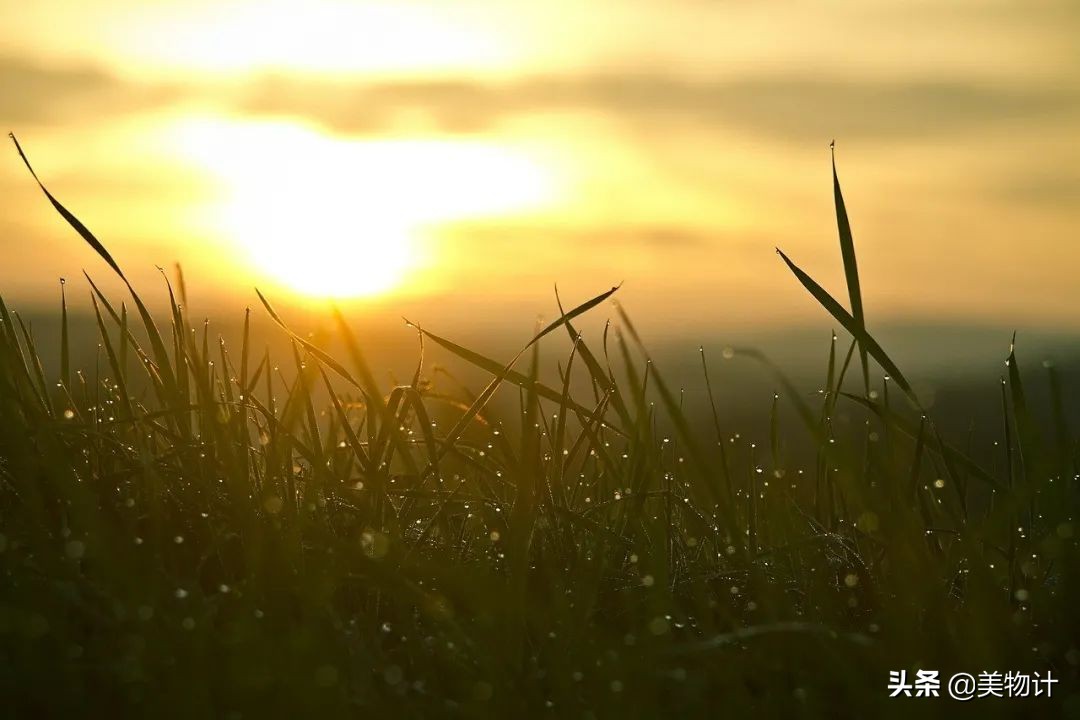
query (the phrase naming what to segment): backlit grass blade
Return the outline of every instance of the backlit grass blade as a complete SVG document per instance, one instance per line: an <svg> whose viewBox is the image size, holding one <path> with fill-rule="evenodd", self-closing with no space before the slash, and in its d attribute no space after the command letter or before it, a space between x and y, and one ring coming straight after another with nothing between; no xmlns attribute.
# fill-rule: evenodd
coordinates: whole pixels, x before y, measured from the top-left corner
<svg viewBox="0 0 1080 720"><path fill-rule="evenodd" d="M774 378L781 386L786 396L794 407L806 429L821 441L824 436L822 430L809 405L801 395L798 389L782 370L760 351L754 348L732 348L733 356L748 358L764 366L773 374Z"/></svg>
<svg viewBox="0 0 1080 720"><path fill-rule="evenodd" d="M624 426L629 427L632 423L620 390L617 384L613 382L610 367L606 370L599 362L581 335L569 320L564 324L571 341L578 343L581 356L594 382L594 387L601 388L604 395L610 395L610 403ZM560 314L566 314L563 306L557 285L554 288L557 304ZM605 323L603 345L606 355L607 336L610 323Z"/></svg>
<svg viewBox="0 0 1080 720"><path fill-rule="evenodd" d="M26 347L30 368L40 390L40 393L45 411L51 416L52 408L49 399L49 391L41 361L32 334L18 313L13 313L20 328Z"/></svg>
<svg viewBox="0 0 1080 720"><path fill-rule="evenodd" d="M66 281L61 277L61 295L62 303L61 307L62 311L61 318L61 381L66 389L70 392L71 384L69 326L68 311L66 297Z"/></svg>
<svg viewBox="0 0 1080 720"><path fill-rule="evenodd" d="M19 155L39 187L56 210L105 261L126 283L126 277L119 266L105 247L82 222L63 206L50 192L44 185L35 172L16 137L13 133L9 133L9 137L14 143Z"/></svg>
<svg viewBox="0 0 1080 720"><path fill-rule="evenodd" d="M506 370L506 367L496 361L424 329L419 330L429 339L470 363L496 376L503 374L503 379L514 385L525 388L529 379L523 374L513 370ZM562 397L560 392L540 382L536 384L536 393L546 399L556 402L561 402ZM589 416L592 411L571 399L568 405L580 415ZM616 428L610 428L617 433L622 432Z"/></svg>
<svg viewBox="0 0 1080 720"><path fill-rule="evenodd" d="M448 434L443 449L443 453L453 446L476 415L482 410L501 383L508 377L517 361L544 336L604 301L618 290L618 285L576 307L548 325L533 337L508 363L496 372L495 376L469 409L458 421ZM532 386L533 391L540 393L540 384L536 382L530 383L528 379L522 376L522 387ZM560 397L556 390L547 389L548 397L558 402ZM422 330L431 338L439 342L433 335Z"/></svg>
<svg viewBox="0 0 1080 720"><path fill-rule="evenodd" d="M721 469L725 484L726 498L729 502L734 498L726 449L718 411L712 386L705 354L704 347L700 346L699 350L712 419L716 436L716 441L719 451Z"/></svg>
<svg viewBox="0 0 1080 720"><path fill-rule="evenodd" d="M650 360L648 368L669 418L673 424L681 441L686 448L693 464L702 477L711 477L712 473L688 420L674 394ZM620 304L615 307L621 320L626 326L632 338L641 351L645 352L644 344L627 314ZM709 487L709 492L714 492L715 488ZM642 403L644 403L644 393L642 393ZM716 500L715 496L709 500ZM728 506L724 506L725 512Z"/></svg>
<svg viewBox="0 0 1080 720"><path fill-rule="evenodd" d="M848 393L841 393L847 398L871 411L883 421L889 423L914 441L923 431L897 413L863 397ZM1001 482L964 453L941 441L937 444L942 458L961 467L974 476L996 489L1005 489Z"/></svg>
<svg viewBox="0 0 1080 720"><path fill-rule="evenodd" d="M429 464L421 475L422 479L429 476L440 477L440 470L438 460L438 444L433 431L431 418L423 401L423 397L413 385L404 389L405 400L411 403L429 459Z"/></svg>
<svg viewBox="0 0 1080 720"><path fill-rule="evenodd" d="M562 378L562 388L554 434L552 440L552 446L558 464L553 474L552 494L561 507L565 507L565 475L569 452L564 453L566 438L566 429L571 400L570 389L574 360L577 354L579 343L575 341L572 346Z"/></svg>
<svg viewBox="0 0 1080 720"><path fill-rule="evenodd" d="M865 323L856 255L849 219L837 174L835 160L835 143L831 144L834 199L841 251L851 307L851 314L856 324L865 330ZM867 350L861 335L857 337L862 367L865 393L869 395L869 372L867 358Z"/></svg>
<svg viewBox="0 0 1080 720"><path fill-rule="evenodd" d="M105 247L84 224L61 204L47 189L38 177L14 135L8 133L25 165L42 191L56 210L105 261L123 281L134 299L154 351L159 373L170 391L176 387L166 350L153 318L119 266Z"/></svg>
<svg viewBox="0 0 1080 720"><path fill-rule="evenodd" d="M352 450L358 462L365 473L371 473L373 468L367 452L353 429L344 407L324 370L320 366L319 371L338 418L349 446Z"/></svg>
<svg viewBox="0 0 1080 720"><path fill-rule="evenodd" d="M609 290L576 307L567 313L563 313L560 317L548 325L536 335L533 338L522 350L519 356L537 342L548 334L595 307L613 295L622 286L614 286Z"/></svg>
<svg viewBox="0 0 1080 720"><path fill-rule="evenodd" d="M916 407L921 407L917 397L899 368L860 323L814 280L790 260L778 247L777 252L800 282L811 294L836 320L840 322L851 335L864 346L869 353L894 380Z"/></svg>
<svg viewBox="0 0 1080 720"><path fill-rule="evenodd" d="M1034 521L1035 513L1035 496L1044 480L1049 474L1041 439L1030 410L1015 354L1015 345L1016 337L1014 333L1010 346L1010 353L1007 360L1008 370L1008 381L1012 404L1013 416L1016 425L1018 445L1020 450L1020 465L1025 483L1024 491L1028 500L1028 516L1027 523L1029 527Z"/></svg>
<svg viewBox="0 0 1080 720"><path fill-rule="evenodd" d="M106 328L96 299L92 297L96 321L103 347L105 348L110 367L114 375L114 382L127 418L133 417L133 410L126 384L125 375L114 347Z"/></svg>
<svg viewBox="0 0 1080 720"><path fill-rule="evenodd" d="M364 391L364 387L358 382L346 368L324 351L302 337L291 329L278 314L263 294L256 287L255 292L270 316L278 326L282 328L288 335L306 350L359 390Z"/></svg>
<svg viewBox="0 0 1080 720"><path fill-rule="evenodd" d="M1041 455L1040 441L1028 405L1027 397L1021 377L1017 360L1015 354L1015 345L1016 337L1014 333L1009 350L1009 355L1006 361L1013 414L1017 430L1021 453L1021 462L1026 478L1030 479L1035 470L1034 464Z"/></svg>

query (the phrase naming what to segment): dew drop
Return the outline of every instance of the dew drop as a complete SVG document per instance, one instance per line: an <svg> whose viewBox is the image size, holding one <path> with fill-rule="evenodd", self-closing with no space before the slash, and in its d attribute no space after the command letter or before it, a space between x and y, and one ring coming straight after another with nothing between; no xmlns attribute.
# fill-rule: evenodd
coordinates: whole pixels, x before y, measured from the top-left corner
<svg viewBox="0 0 1080 720"><path fill-rule="evenodd" d="M82 541L76 540L71 540L65 544L65 553L69 559L78 560L84 557L86 547Z"/></svg>

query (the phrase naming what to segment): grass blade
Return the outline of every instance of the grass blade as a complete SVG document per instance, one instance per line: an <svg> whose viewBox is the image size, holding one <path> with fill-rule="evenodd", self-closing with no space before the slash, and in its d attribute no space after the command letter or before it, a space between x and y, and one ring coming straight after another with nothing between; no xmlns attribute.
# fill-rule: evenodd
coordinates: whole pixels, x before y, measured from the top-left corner
<svg viewBox="0 0 1080 720"><path fill-rule="evenodd" d="M777 252L800 282L821 305L838 321L845 327L852 336L864 346L869 353L896 382L915 406L921 409L921 405L907 380L899 368L865 329L862 324L858 322L823 288L807 274L792 262L778 247Z"/></svg>
<svg viewBox="0 0 1080 720"><path fill-rule="evenodd" d="M865 333L865 323L857 261L849 219L837 174L835 159L835 142L830 147L832 154L832 167L834 199L842 258L853 320L864 332L857 336L862 367L865 393L869 395L869 372L867 358L867 348L862 338Z"/></svg>

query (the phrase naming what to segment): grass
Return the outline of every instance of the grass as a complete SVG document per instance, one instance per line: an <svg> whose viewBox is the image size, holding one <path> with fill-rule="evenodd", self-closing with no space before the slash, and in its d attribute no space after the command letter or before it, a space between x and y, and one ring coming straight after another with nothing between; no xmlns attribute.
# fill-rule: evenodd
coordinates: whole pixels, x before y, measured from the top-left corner
<svg viewBox="0 0 1080 720"><path fill-rule="evenodd" d="M138 317L91 285L101 348L98 372L72 368L65 296L59 361L42 362L29 328L0 301L0 689L10 716L347 717L611 717L795 715L808 717L945 716L965 707L985 716L1080 711L1080 575L1077 562L1077 440L1063 420L1072 401L1052 374L1053 419L1041 425L1029 407L1015 356L1010 355L1001 384L1000 440L991 448L962 448L940 433L902 373L866 328L850 227L837 180L835 198L851 313L781 252L793 275L851 336L850 345L833 338L820 391L808 396L753 350L728 351L764 364L782 390L769 408L769 436L754 443L726 424L724 408L716 406L705 352L696 392L707 393L711 412L705 423L683 411L683 394L655 367L628 317L601 338L580 337L573 321L614 295L616 288L565 311L507 363L488 357L423 328L421 338L491 375L479 392L440 386L421 358L409 384L382 388L343 316L337 322L348 356L335 359L294 330L261 294L264 309L293 344L289 358L256 353L246 331L238 349L192 329L180 283L166 312L155 316L127 283ZM889 670L1054 672L1054 698L971 702L887 699ZM122 279L123 272L102 244L41 185L54 207ZM780 403L792 403L794 422L785 422ZM859 421L833 423L841 408Z"/></svg>

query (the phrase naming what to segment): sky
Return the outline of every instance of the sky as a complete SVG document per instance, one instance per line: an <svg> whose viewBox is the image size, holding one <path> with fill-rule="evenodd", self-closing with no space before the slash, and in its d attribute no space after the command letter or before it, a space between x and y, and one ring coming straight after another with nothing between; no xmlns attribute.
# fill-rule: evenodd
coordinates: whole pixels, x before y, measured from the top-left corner
<svg viewBox="0 0 1080 720"><path fill-rule="evenodd" d="M141 290L161 292L159 268L181 264L189 291L214 308L253 302L255 285L281 302L320 308L328 297L368 312L493 322L554 312L554 283L569 302L588 298L622 281L621 300L648 329L829 323L775 255L777 246L840 298L845 296L832 199L829 143L833 140L858 252L868 322L941 322L1079 329L1080 199L1080 7L1074 0L828 0L821 2L658 0L511 2L172 1L0 2L0 121L17 135L43 181L109 248ZM10 146L0 157L0 295L17 308L56 303L59 277L78 278L84 270L108 283L108 269L53 212Z"/></svg>

